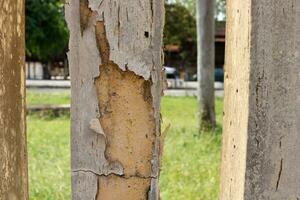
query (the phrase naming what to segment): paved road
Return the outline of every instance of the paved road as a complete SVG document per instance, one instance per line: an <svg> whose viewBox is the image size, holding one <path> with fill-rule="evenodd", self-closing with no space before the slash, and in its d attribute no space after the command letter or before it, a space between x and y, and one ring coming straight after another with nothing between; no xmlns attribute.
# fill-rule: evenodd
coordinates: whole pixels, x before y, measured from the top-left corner
<svg viewBox="0 0 300 200"><path fill-rule="evenodd" d="M54 93L65 92L70 92L70 81L68 80L27 80L26 82L26 86L29 91L36 92L45 92L49 93L54 92ZM197 89L196 91L197 82L186 82L186 86L190 89L167 89L165 92L164 90L165 96L197 96ZM218 97L222 97L224 96L223 83L216 82L215 85L215 96Z"/></svg>
<svg viewBox="0 0 300 200"><path fill-rule="evenodd" d="M192 96L196 97L197 95L197 90L195 89L190 89L186 90L182 89L169 89L164 91L165 96L173 96L177 97L184 96ZM41 93L45 92L46 93L61 93L59 92L69 93L70 91L70 89L64 88L28 88L27 90L31 92L37 92ZM224 95L224 90L215 90L215 96L218 97L223 97Z"/></svg>
<svg viewBox="0 0 300 200"><path fill-rule="evenodd" d="M70 80L26 80L26 86L30 88L31 87L39 87L61 88L70 88L71 84L70 85ZM182 87L191 89L193 88L197 88L197 82L193 81L185 81L187 82L183 82ZM223 83L221 82L215 82L215 89L223 89Z"/></svg>

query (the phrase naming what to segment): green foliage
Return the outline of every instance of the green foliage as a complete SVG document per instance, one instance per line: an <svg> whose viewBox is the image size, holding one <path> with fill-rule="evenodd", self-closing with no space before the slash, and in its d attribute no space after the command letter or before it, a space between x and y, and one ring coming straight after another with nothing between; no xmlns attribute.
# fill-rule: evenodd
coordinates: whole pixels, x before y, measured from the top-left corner
<svg viewBox="0 0 300 200"><path fill-rule="evenodd" d="M58 57L62 57L67 47L68 37L68 31L64 19L63 0L26 0L25 8L26 18L26 54L27 58L36 60L40 60L44 61L54 59Z"/></svg>
<svg viewBox="0 0 300 200"><path fill-rule="evenodd" d="M196 14L196 1L198 0L167 0L165 1L169 4L174 3L182 5L186 7L194 17ZM216 14L215 16L217 20L220 16L222 19L224 15L225 18L226 6L226 0L216 0L216 8L215 6Z"/></svg>
<svg viewBox="0 0 300 200"><path fill-rule="evenodd" d="M216 99L217 127L214 133L204 133L199 135L197 127L197 99L190 97L164 97L162 101L162 114L163 118L162 131L171 123L171 126L165 140L160 181L162 199L175 200L179 200L183 199L190 200L208 200L217 199L219 184L219 173L220 151L222 116L222 103L221 99ZM29 177L30 199L34 200L45 199L70 199L70 145L69 141L70 133L70 120L66 115L55 119L51 118L39 118L30 114L28 117L28 132L29 172ZM63 99L57 95L48 94L49 99L47 103L55 103L60 102L65 104L69 102L69 95L63 94ZM37 104L45 103L45 99L41 95L37 95L33 102ZM32 97L29 97L28 103L33 103ZM38 94L33 92L31 95Z"/></svg>
<svg viewBox="0 0 300 200"><path fill-rule="evenodd" d="M196 41L196 0L166 0L165 2L166 15L164 33L164 44L177 44L179 45L186 41ZM217 0L215 9L216 11L216 21L221 19L225 19L225 8L226 4L225 0Z"/></svg>
<svg viewBox="0 0 300 200"><path fill-rule="evenodd" d="M46 61L54 59L58 57L62 57L67 48L68 36L68 30L64 21L63 0L26 0L26 56L30 59ZM167 0L166 7L166 18L164 44L180 44L184 40L190 39L196 41L196 35L195 6L196 0ZM225 0L217 0L216 9L216 16L225 16Z"/></svg>
<svg viewBox="0 0 300 200"><path fill-rule="evenodd" d="M191 14L187 8L180 4L167 4L165 5L166 13L165 25L164 34L164 44L181 44L181 42L185 41L188 39L192 40L196 40L196 22L195 17L191 15Z"/></svg>
<svg viewBox="0 0 300 200"><path fill-rule="evenodd" d="M217 0L216 5L216 15L215 15L217 19L219 18L223 20L221 21L225 21L226 15L226 0Z"/></svg>

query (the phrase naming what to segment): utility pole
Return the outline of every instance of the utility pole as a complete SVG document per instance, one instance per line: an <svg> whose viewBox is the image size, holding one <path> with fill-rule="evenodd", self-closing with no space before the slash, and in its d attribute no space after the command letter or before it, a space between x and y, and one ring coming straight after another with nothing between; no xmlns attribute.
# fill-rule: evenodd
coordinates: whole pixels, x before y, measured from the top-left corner
<svg viewBox="0 0 300 200"><path fill-rule="evenodd" d="M270 199L274 200L289 199L296 199L300 197L300 144L300 80L300 1L291 0L271 1L249 0L242 1L238 0L227 0L226 60L225 79L224 121L222 150L221 187L220 200L235 200Z"/></svg>
<svg viewBox="0 0 300 200"><path fill-rule="evenodd" d="M215 33L215 21L214 16L215 0L197 0L197 36L198 62L197 66L198 92L198 108L199 126L200 130L207 130L211 128L214 128L216 123L215 118L215 106L214 83L215 55L215 45L214 41Z"/></svg>
<svg viewBox="0 0 300 200"><path fill-rule="evenodd" d="M70 30L69 57L72 92L71 114L72 188L72 198L82 200L99 199L144 199L155 200L159 198L158 185L160 154L160 106L162 67L162 36L164 13L164 1L160 0L121 1L91 0L69 0L66 5L66 19Z"/></svg>

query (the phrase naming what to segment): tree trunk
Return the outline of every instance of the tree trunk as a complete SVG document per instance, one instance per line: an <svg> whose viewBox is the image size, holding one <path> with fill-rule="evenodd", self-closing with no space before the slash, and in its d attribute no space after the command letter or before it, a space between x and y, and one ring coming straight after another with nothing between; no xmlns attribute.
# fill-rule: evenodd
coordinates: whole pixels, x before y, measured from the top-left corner
<svg viewBox="0 0 300 200"><path fill-rule="evenodd" d="M221 190L220 199L224 200L281 199L296 199L300 197L300 167L300 137L299 133L300 127L300 84L299 80L300 70L299 64L300 62L299 49L300 39L299 35L300 29L300 1L291 0L273 1L247 0L243 1L237 0L228 0L227 5L226 60L225 80L224 127L222 150L221 183Z"/></svg>
<svg viewBox="0 0 300 200"><path fill-rule="evenodd" d="M25 61L24 22L24 1L20 0L11 0L7 1L1 1L0 12L0 86L0 172L0 199L10 200L17 199L28 199L27 168L26 136L25 131Z"/></svg>
<svg viewBox="0 0 300 200"><path fill-rule="evenodd" d="M72 96L71 108L72 128L71 144L72 148L72 198L81 200L100 199L149 199L153 200L158 199L158 186L160 147L160 104L162 63L161 58L162 34L164 13L163 0L118 1L94 0L70 0L66 5L66 16L70 32L70 46L69 61L71 74Z"/></svg>
<svg viewBox="0 0 300 200"><path fill-rule="evenodd" d="M215 33L215 29L214 10L215 0L197 0L197 37L198 59L198 71L197 75L198 81L198 89L199 119L199 124L200 130L206 130L215 126L215 112L214 85L215 51L214 41Z"/></svg>

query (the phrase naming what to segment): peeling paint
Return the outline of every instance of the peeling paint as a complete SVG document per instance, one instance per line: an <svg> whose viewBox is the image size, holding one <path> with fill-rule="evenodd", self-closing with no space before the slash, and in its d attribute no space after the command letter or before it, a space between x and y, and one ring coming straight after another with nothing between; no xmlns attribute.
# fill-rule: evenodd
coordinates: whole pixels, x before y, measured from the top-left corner
<svg viewBox="0 0 300 200"><path fill-rule="evenodd" d="M90 122L90 129L91 129L95 132L99 134L104 136L105 137L106 137L102 127L99 121L99 119L95 118L94 120L93 118Z"/></svg>
<svg viewBox="0 0 300 200"><path fill-rule="evenodd" d="M110 1L104 0L100 1L94 0L89 0L89 10L97 13L97 21L106 21L105 27L107 32L107 39L110 46L111 60L121 68L124 72L127 69L135 73L136 75L144 77L145 81L151 79L151 72L154 67L152 61L154 58L152 52L156 50L152 48L151 43L153 36L151 31L149 31L152 25L152 12L151 8L153 2L147 1L140 1L135 3L131 2L131 3L124 1ZM148 37L145 37L145 32L149 32ZM160 48L155 51L160 51ZM140 4L139 6L135 4Z"/></svg>
<svg viewBox="0 0 300 200"><path fill-rule="evenodd" d="M71 51L69 55L71 68L72 86L72 95L75 99L72 104L72 118L74 126L72 126L72 173L91 173L99 177L97 182L93 183L98 189L93 191L93 198L102 199L114 199L111 195L117 192L134 192L144 196L137 199L158 199L158 187L160 140L160 101L162 73L161 66L161 53L163 2L142 1L136 2L97 0L72 0L66 9L68 26L71 30L70 47ZM76 12L80 14L80 27L75 20ZM71 181L85 181L84 177L80 176ZM151 198L147 195L149 188L152 192ZM88 131L84 126L88 119ZM129 184L127 190L123 185ZM104 198L103 195L110 195L110 197ZM119 186L124 189L117 190ZM73 194L79 192L73 190ZM80 91L83 96L78 95ZM107 192L112 190L116 192Z"/></svg>

